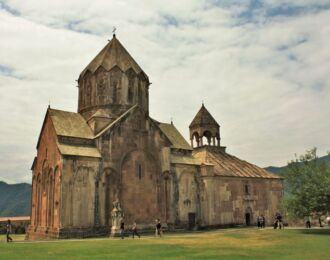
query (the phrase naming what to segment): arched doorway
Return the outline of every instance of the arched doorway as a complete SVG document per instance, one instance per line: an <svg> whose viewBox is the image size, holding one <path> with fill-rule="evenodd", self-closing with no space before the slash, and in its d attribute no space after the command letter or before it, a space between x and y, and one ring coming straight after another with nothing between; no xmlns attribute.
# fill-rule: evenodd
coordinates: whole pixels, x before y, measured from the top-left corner
<svg viewBox="0 0 330 260"><path fill-rule="evenodd" d="M250 213L245 213L245 222L247 226L250 226L251 224L251 217Z"/></svg>
<svg viewBox="0 0 330 260"><path fill-rule="evenodd" d="M248 207L245 212L245 222L246 226L250 226L252 223L252 217L253 219L252 213L252 209L249 207Z"/></svg>

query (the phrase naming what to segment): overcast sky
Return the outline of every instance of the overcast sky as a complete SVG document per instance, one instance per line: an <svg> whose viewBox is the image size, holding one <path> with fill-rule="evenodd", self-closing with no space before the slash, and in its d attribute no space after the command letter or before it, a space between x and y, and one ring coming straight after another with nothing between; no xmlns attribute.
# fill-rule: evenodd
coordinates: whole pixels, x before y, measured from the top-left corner
<svg viewBox="0 0 330 260"><path fill-rule="evenodd" d="M62 0L50 1L24 0L0 1L0 178L10 182L31 182L30 166L36 153L37 140L49 101L52 107L75 112L77 108L77 90L75 81L82 70L112 37L112 28L116 25L118 38L148 75L152 84L150 88L150 115L159 121L168 122L173 116L174 124L188 140L188 126L204 100L205 105L221 126L221 143L226 146L228 152L262 167L271 165L282 166L297 155L314 146L318 148L320 157L330 149L330 0L267 0L263 1L233 0L222 1L190 0L170 1Z"/></svg>

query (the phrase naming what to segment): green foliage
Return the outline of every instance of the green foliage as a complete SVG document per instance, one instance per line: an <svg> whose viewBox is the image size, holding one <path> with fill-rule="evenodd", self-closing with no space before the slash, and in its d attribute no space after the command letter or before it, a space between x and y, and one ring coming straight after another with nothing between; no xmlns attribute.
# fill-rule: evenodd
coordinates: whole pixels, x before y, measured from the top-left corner
<svg viewBox="0 0 330 260"><path fill-rule="evenodd" d="M316 148L306 151L306 154L297 157L289 163L284 173L284 176L288 185L288 195L285 199L284 204L287 211L291 216L300 218L314 214L319 215L323 215L330 211L330 164L326 163L327 162L318 160L316 152Z"/></svg>
<svg viewBox="0 0 330 260"><path fill-rule="evenodd" d="M282 167L278 167L270 166L265 168L265 170L269 171L278 175L284 177L285 173L287 170L289 166L287 165ZM320 163L326 163L330 164L330 152L329 155L327 155L320 157L319 157L315 160ZM288 183L286 179L284 181L284 191L285 197L291 196L290 195L290 184ZM298 161L298 162L296 163L301 164L303 163Z"/></svg>
<svg viewBox="0 0 330 260"><path fill-rule="evenodd" d="M15 216L25 216L30 215L31 188L31 185L26 183L14 184L9 185L9 184L0 181L0 217Z"/></svg>

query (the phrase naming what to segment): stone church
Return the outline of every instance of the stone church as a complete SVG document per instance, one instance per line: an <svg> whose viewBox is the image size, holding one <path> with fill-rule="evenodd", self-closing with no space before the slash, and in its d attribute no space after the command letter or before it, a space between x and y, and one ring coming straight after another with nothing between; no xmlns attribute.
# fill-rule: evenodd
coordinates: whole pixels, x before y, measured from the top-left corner
<svg viewBox="0 0 330 260"><path fill-rule="evenodd" d="M203 104L189 126L191 145L187 142L172 123L163 123L149 117L149 78L114 35L112 39L80 74L78 81L78 113L59 110L48 107L37 143L37 153L32 165L32 185L31 222L27 234L28 239L84 237L109 235L114 226L114 210L120 210L120 215L127 226L136 221L140 229L149 229L154 227L155 219L159 219L167 229L188 228L192 229L233 225L252 225L259 214L263 214L270 224L279 207L283 193L282 179L276 175L227 153L225 147L221 145L220 126Z"/></svg>

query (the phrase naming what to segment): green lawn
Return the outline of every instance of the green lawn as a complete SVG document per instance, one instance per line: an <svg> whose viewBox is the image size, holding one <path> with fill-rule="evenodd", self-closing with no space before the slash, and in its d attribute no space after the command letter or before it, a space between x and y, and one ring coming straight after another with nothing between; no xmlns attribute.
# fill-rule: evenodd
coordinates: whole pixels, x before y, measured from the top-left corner
<svg viewBox="0 0 330 260"><path fill-rule="evenodd" d="M146 237L139 239L125 238L124 240L117 239L107 239L63 240L59 241L43 242L28 242L4 243L4 236L0 236L0 259L56 259L60 258L83 259L88 259L95 258L102 259L106 258L121 259L148 259L165 258L188 259L192 258L199 259L209 258L218 259L239 259L243 258L260 259L330 259L330 229L293 230L295 229L276 230L268 229L264 230L250 229L227 229L207 232L184 234L170 234L166 235L162 238ZM16 241L24 239L22 236L15 236Z"/></svg>

